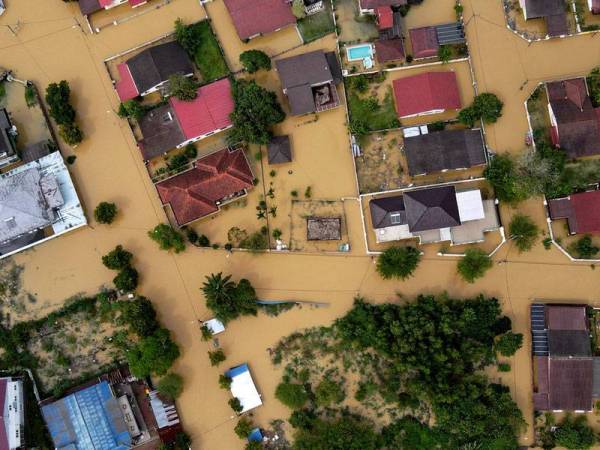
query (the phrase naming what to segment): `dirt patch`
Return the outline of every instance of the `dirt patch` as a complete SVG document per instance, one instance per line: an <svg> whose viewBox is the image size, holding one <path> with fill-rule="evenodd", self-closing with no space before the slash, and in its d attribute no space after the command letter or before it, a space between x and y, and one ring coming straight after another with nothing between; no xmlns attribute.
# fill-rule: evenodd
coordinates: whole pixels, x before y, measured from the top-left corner
<svg viewBox="0 0 600 450"><path fill-rule="evenodd" d="M349 242L346 219L343 201L325 200L292 200L290 231L290 250L313 252L328 252L345 251L341 246ZM340 218L340 233L341 239L337 240L309 240L308 231L308 222L309 218Z"/></svg>

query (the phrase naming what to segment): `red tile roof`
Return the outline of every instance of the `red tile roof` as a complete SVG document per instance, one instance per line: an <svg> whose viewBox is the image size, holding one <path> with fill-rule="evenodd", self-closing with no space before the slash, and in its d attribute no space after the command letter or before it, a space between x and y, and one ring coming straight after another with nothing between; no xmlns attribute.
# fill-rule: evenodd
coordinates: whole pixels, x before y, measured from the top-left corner
<svg viewBox="0 0 600 450"><path fill-rule="evenodd" d="M396 61L401 60L405 58L405 54L402 39L397 37L396 39L392 39L378 40L374 43L376 52L375 53L377 60L381 63L392 61Z"/></svg>
<svg viewBox="0 0 600 450"><path fill-rule="evenodd" d="M105 8L111 6L114 0L98 0L99 3L101 7Z"/></svg>
<svg viewBox="0 0 600 450"><path fill-rule="evenodd" d="M423 27L409 30L410 41L414 58L424 58L437 56L439 45L435 27Z"/></svg>
<svg viewBox="0 0 600 450"><path fill-rule="evenodd" d="M376 10L377 19L378 27L381 30L392 28L393 24L393 12L390 6L379 6Z"/></svg>
<svg viewBox="0 0 600 450"><path fill-rule="evenodd" d="M143 4L147 3L147 0L128 0L129 4L133 7L139 6Z"/></svg>
<svg viewBox="0 0 600 450"><path fill-rule="evenodd" d="M157 190L163 204L170 204L178 224L183 225L218 211L218 206L216 202L245 189L250 189L253 185L252 181L254 177L242 148L231 151L224 149L196 161L194 168L161 182L156 185Z"/></svg>
<svg viewBox="0 0 600 450"><path fill-rule="evenodd" d="M169 98L170 103L186 139L191 139L203 136L211 132L230 126L231 122L229 116L233 111L234 105L229 78L223 79L201 87L197 91L197 97L192 101L181 101L174 97Z"/></svg>
<svg viewBox="0 0 600 450"><path fill-rule="evenodd" d="M260 34L266 34L295 23L296 19L292 13L290 4L285 0L256 0L252 1L244 0L225 0L225 4L229 12L238 35L241 40L245 40Z"/></svg>
<svg viewBox="0 0 600 450"><path fill-rule="evenodd" d="M574 211L577 224L577 230L572 230L578 233L600 233L600 191L592 191L590 192L586 192L574 194L570 196Z"/></svg>
<svg viewBox="0 0 600 450"><path fill-rule="evenodd" d="M398 116L401 117L416 115L436 110L444 110L461 109L461 104L455 72L429 72L418 75L398 79L393 81L393 86Z"/></svg>
<svg viewBox="0 0 600 450"><path fill-rule="evenodd" d="M140 95L133 79L130 71L126 63L122 63L118 64L117 68L119 75L119 81L116 82L115 87L117 91L119 98L122 102L132 99Z"/></svg>

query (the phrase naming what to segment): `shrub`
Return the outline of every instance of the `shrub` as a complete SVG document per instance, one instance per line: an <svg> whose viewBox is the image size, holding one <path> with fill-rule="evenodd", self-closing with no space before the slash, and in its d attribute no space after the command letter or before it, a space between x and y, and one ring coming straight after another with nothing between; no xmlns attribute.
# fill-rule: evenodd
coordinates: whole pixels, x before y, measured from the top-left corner
<svg viewBox="0 0 600 450"><path fill-rule="evenodd" d="M159 224L152 230L148 232L150 238L159 244L160 248L164 250L169 250L173 249L175 253L179 253L185 249L185 243L182 235L174 229L169 224Z"/></svg>
<svg viewBox="0 0 600 450"><path fill-rule="evenodd" d="M64 141L69 145L74 146L80 143L83 139L83 134L82 132L76 123L71 123L64 125L59 125L59 134Z"/></svg>
<svg viewBox="0 0 600 450"><path fill-rule="evenodd" d="M438 48L438 52L437 55L441 62L445 64L445 63L449 62L452 56L452 50L450 46L446 45L442 45Z"/></svg>
<svg viewBox="0 0 600 450"><path fill-rule="evenodd" d="M499 372L509 372L511 369L511 365L508 363L502 362L497 365L497 368Z"/></svg>
<svg viewBox="0 0 600 450"><path fill-rule="evenodd" d="M272 231L272 235L275 240L279 240L280 239L282 235L282 231L279 229L277 228Z"/></svg>
<svg viewBox="0 0 600 450"><path fill-rule="evenodd" d="M264 52L259 50L248 50L241 53L239 58L241 63L246 71L250 73L254 73L261 69L270 70L272 66L270 57Z"/></svg>
<svg viewBox="0 0 600 450"><path fill-rule="evenodd" d="M194 245L198 243L199 239L199 237L196 231L192 228L187 228L185 232L186 232L186 236L189 242Z"/></svg>
<svg viewBox="0 0 600 450"><path fill-rule="evenodd" d="M242 439L247 439L249 435L254 427L253 423L246 417L242 417L234 428L236 435Z"/></svg>
<svg viewBox="0 0 600 450"><path fill-rule="evenodd" d="M197 151L196 146L192 143L190 143L185 146L184 150L184 154L191 160L195 159L197 156Z"/></svg>
<svg viewBox="0 0 600 450"><path fill-rule="evenodd" d="M481 93L475 97L472 106L478 117L482 119L485 123L495 123L502 114L503 104L494 93Z"/></svg>
<svg viewBox="0 0 600 450"><path fill-rule="evenodd" d="M120 270L118 274L114 277L113 282L115 286L118 290L126 292L130 292L134 291L138 284L139 275L136 269L130 266L127 266Z"/></svg>
<svg viewBox="0 0 600 450"><path fill-rule="evenodd" d="M576 255L577 258L584 259L591 259L599 253L600 248L594 245L593 244L591 235L585 235L579 239L569 247L569 250Z"/></svg>
<svg viewBox="0 0 600 450"><path fill-rule="evenodd" d="M208 247L210 246L210 242L209 238L205 235L204 234L198 237L198 245L202 247Z"/></svg>
<svg viewBox="0 0 600 450"><path fill-rule="evenodd" d="M321 381L315 390L315 396L316 404L320 406L326 406L332 403L339 404L345 399L345 395L343 387L339 383L327 378Z"/></svg>
<svg viewBox="0 0 600 450"><path fill-rule="evenodd" d="M66 159L67 164L71 165L74 164L77 158L76 155L68 155Z"/></svg>
<svg viewBox="0 0 600 450"><path fill-rule="evenodd" d="M107 202L102 202L97 205L94 211L94 216L96 221L102 224L111 224L114 220L117 214L117 207L115 203Z"/></svg>
<svg viewBox="0 0 600 450"><path fill-rule="evenodd" d="M301 409L308 399L308 395L303 385L299 384L282 382L277 387L275 393L276 398L282 403L292 409Z"/></svg>
<svg viewBox="0 0 600 450"><path fill-rule="evenodd" d="M213 338L213 333L211 329L205 324L203 324L200 328L201 332L201 336L203 341L208 341Z"/></svg>
<svg viewBox="0 0 600 450"><path fill-rule="evenodd" d="M508 332L508 333L501 335L499 339L495 342L494 347L497 352L504 356L508 357L514 355L519 348L521 348L523 341L523 335L520 333L516 333Z"/></svg>
<svg viewBox="0 0 600 450"><path fill-rule="evenodd" d="M174 171L178 171L186 166L189 162L189 161L185 153L178 153L170 158L167 163L168 169Z"/></svg>
<svg viewBox="0 0 600 450"><path fill-rule="evenodd" d="M231 378L223 374L222 373L219 377L219 384L220 388L228 390L231 386L232 380Z"/></svg>
<svg viewBox="0 0 600 450"><path fill-rule="evenodd" d="M304 194L305 198L310 199L312 196L312 188L311 186L307 186L307 187Z"/></svg>
<svg viewBox="0 0 600 450"><path fill-rule="evenodd" d="M252 234L244 239L240 242L240 248L247 249L253 251L263 250L268 248L268 241L267 236L259 231Z"/></svg>
<svg viewBox="0 0 600 450"><path fill-rule="evenodd" d="M138 121L144 116L146 109L142 104L135 100L131 99L121 103L119 107L118 114L121 118L130 118Z"/></svg>
<svg viewBox="0 0 600 450"><path fill-rule="evenodd" d="M170 372L166 375L160 379L157 385L157 391L168 399L173 400L179 397L183 390L183 378L178 374Z"/></svg>
<svg viewBox="0 0 600 450"><path fill-rule="evenodd" d="M398 278L404 280L410 277L414 272L420 261L421 257L420 253L415 247L390 247L383 252L378 258L377 263L377 271L383 279Z"/></svg>
<svg viewBox="0 0 600 450"><path fill-rule="evenodd" d="M233 397L235 398L230 399L228 403L231 408L234 412L238 414L242 412L243 408L243 407L240 401L237 397Z"/></svg>
<svg viewBox="0 0 600 450"><path fill-rule="evenodd" d="M480 249L474 248L470 248L465 251L465 255L458 263L457 268L458 272L465 281L469 283L474 283L476 279L483 277L486 272L493 266L493 262L486 252Z"/></svg>
<svg viewBox="0 0 600 450"><path fill-rule="evenodd" d="M302 0L293 0L292 5L292 12L294 16L298 19L303 19L306 15L304 1Z"/></svg>
<svg viewBox="0 0 600 450"><path fill-rule="evenodd" d="M294 410L289 418L289 422L291 426L295 428L306 429L310 429L313 422L317 417L314 411L310 409L303 409L299 410Z"/></svg>
<svg viewBox="0 0 600 450"><path fill-rule="evenodd" d="M169 77L169 94L175 97L180 100L185 101L190 101L194 100L197 96L197 87L195 82L191 78L186 76L179 73L175 73Z"/></svg>
<svg viewBox="0 0 600 450"><path fill-rule="evenodd" d="M407 54L405 59L408 64L412 63L414 58L413 57L411 54Z"/></svg>
<svg viewBox="0 0 600 450"><path fill-rule="evenodd" d="M529 216L520 214L516 214L511 221L509 225L509 232L510 238L514 240L517 247L520 252L528 251L532 248L539 234L539 229Z"/></svg>
<svg viewBox="0 0 600 450"><path fill-rule="evenodd" d="M37 105L37 95L35 87L31 84L26 85L24 95L26 104L28 107L32 107L36 105Z"/></svg>
<svg viewBox="0 0 600 450"><path fill-rule="evenodd" d="M217 366L222 362L226 360L226 356L223 350L219 349L214 351L209 351L208 353L211 366Z"/></svg>
<svg viewBox="0 0 600 450"><path fill-rule="evenodd" d="M49 115L55 120L58 125L69 125L73 123L75 119L75 111L70 103L70 88L68 83L65 79L57 83L52 83L47 87L45 99L47 104L49 105Z"/></svg>
<svg viewBox="0 0 600 450"><path fill-rule="evenodd" d="M554 433L556 444L571 450L580 450L592 448L596 440L592 429L588 426L586 416L582 415L575 418L569 415L568 415L558 427Z"/></svg>
<svg viewBox="0 0 600 450"><path fill-rule="evenodd" d="M124 249L121 245L117 245L114 249L102 257L102 261L105 266L109 269L114 270L120 270L130 265L133 257L132 253Z"/></svg>

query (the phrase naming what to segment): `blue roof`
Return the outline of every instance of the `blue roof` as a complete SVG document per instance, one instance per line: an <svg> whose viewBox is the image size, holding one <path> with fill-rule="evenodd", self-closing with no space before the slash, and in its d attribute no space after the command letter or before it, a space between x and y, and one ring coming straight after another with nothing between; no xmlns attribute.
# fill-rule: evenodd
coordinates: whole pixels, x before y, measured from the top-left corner
<svg viewBox="0 0 600 450"><path fill-rule="evenodd" d="M131 438L124 420L118 403L106 381L97 384L68 395L63 398L42 407L42 413L56 448L60 448L73 445L79 450L125 450L131 446Z"/></svg>
<svg viewBox="0 0 600 450"><path fill-rule="evenodd" d="M237 376L238 376L243 373L249 371L248 365L247 364L243 364L232 368L228 371L227 371L225 375L232 379Z"/></svg>
<svg viewBox="0 0 600 450"><path fill-rule="evenodd" d="M263 436L261 431L258 427L253 429L250 433L248 437L248 441L253 442L253 441L258 442L262 442Z"/></svg>

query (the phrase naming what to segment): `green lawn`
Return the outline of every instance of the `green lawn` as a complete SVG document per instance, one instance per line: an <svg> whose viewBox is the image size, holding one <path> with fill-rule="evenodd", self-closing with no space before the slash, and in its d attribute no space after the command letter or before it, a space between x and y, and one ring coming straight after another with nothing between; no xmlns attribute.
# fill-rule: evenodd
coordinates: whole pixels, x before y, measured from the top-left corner
<svg viewBox="0 0 600 450"><path fill-rule="evenodd" d="M325 6L326 6L324 10L318 13L306 17L297 21L298 28L302 36L304 43L310 42L322 37L335 31L335 27L332 14L331 7L328 0L324 0Z"/></svg>
<svg viewBox="0 0 600 450"><path fill-rule="evenodd" d="M369 98L363 98L357 93L349 89L348 102L352 127L355 134L363 134L374 131L400 127L400 123L395 110L391 88L380 105L375 99Z"/></svg>
<svg viewBox="0 0 600 450"><path fill-rule="evenodd" d="M196 50L194 56L194 62L201 74L204 82L212 81L225 76L230 72L217 41L213 33L208 20L205 20L193 25L199 36L200 44Z"/></svg>

